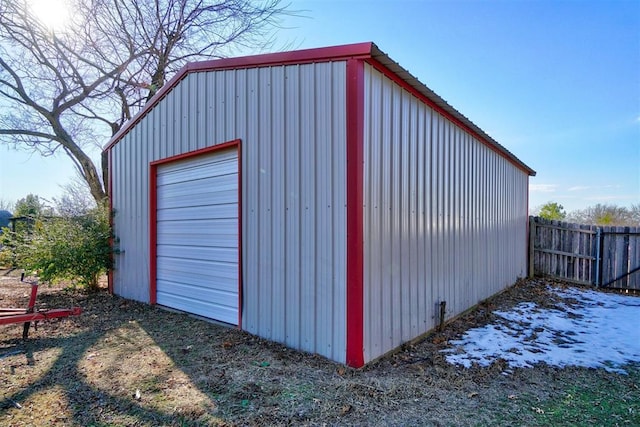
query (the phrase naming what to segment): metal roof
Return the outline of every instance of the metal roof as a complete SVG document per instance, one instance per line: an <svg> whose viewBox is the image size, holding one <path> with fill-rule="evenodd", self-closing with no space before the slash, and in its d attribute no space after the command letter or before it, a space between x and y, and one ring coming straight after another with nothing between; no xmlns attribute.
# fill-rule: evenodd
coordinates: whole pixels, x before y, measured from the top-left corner
<svg viewBox="0 0 640 427"><path fill-rule="evenodd" d="M361 59L382 65L394 74L403 83L422 96L424 100L474 135L483 142L503 155L515 165L533 177L537 173L490 136L409 72L377 47L373 42L360 43L327 47L249 56L188 63L149 101L139 113L127 122L123 126L111 139L103 150L108 150L114 145L174 87L189 74L195 72L202 72L225 69L238 69L280 65L288 64L322 62L351 59Z"/></svg>
<svg viewBox="0 0 640 427"><path fill-rule="evenodd" d="M438 107L450 115L460 124L466 127L474 133L487 144L493 147L522 168L531 176L535 176L536 172L519 159L512 153L487 134L469 119L453 107L404 68L379 49L376 45L372 43L371 56L390 70L410 86L430 100Z"/></svg>

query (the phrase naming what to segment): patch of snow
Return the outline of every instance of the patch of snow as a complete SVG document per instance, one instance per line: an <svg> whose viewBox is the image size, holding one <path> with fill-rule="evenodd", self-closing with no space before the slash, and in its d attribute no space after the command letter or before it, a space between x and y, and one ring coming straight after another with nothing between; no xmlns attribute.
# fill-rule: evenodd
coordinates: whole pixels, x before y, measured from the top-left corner
<svg viewBox="0 0 640 427"><path fill-rule="evenodd" d="M549 288L566 301L556 309L544 309L531 302L523 302L509 311L494 311L498 318L495 323L468 330L461 339L449 342L455 347L443 351L449 363L469 367L476 363L481 366L487 366L499 359L504 359L510 368L529 367L542 362L558 367L575 366L605 369L612 372L626 373L620 366L633 362L640 362L640 298L575 288L560 289Z"/></svg>

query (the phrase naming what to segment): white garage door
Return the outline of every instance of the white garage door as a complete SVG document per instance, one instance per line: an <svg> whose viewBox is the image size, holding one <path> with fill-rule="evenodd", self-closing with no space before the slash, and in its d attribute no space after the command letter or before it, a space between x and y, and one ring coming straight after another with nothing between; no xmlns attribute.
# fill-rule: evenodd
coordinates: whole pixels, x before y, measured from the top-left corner
<svg viewBox="0 0 640 427"><path fill-rule="evenodd" d="M157 303L166 306L232 324L237 324L239 305L238 232L238 150L232 149L169 163L157 167Z"/></svg>

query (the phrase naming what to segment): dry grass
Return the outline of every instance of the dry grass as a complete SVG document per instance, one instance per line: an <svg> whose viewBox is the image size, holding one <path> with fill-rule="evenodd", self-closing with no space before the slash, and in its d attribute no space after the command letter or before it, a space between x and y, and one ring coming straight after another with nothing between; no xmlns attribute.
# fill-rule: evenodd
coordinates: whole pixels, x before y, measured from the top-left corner
<svg viewBox="0 0 640 427"><path fill-rule="evenodd" d="M0 425L138 426L179 425L544 425L561 418L549 418L573 409L571 423L580 424L595 420L580 415L575 398L584 387L602 392L598 411L608 407L606 415L620 425L640 425L640 370L632 367L628 376L587 369L559 369L541 366L504 375L501 362L487 368L464 369L447 364L438 350L446 348L448 340L470 327L490 322L492 309L507 308L525 299L553 305L545 288L532 281L521 283L419 343L409 346L360 370L354 370L313 355L297 352L239 331L108 295L105 291L90 296L79 291L43 286L39 295L39 305L60 308L79 305L85 310L82 316L42 323L26 343L21 341L21 325L0 326ZM20 305L27 301L27 286L0 275L0 307ZM611 391L610 402L606 401L606 390Z"/></svg>

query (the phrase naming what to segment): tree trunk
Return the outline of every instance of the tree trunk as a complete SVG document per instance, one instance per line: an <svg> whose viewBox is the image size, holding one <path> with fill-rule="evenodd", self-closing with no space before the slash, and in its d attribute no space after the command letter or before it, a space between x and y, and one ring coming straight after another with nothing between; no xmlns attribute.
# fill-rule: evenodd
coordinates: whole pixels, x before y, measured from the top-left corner
<svg viewBox="0 0 640 427"><path fill-rule="evenodd" d="M107 196L101 181L100 176L92 160L74 141L70 134L62 126L58 117L54 115L49 115L48 119L51 124L56 135L60 138L60 142L68 156L72 159L88 186L91 194L98 205L104 201Z"/></svg>
<svg viewBox="0 0 640 427"><path fill-rule="evenodd" d="M109 167L109 156L107 151L103 151L101 154L102 179L103 185L104 183L104 188L107 193L110 191L109 184L109 176L110 172ZM110 194L106 195L110 196Z"/></svg>
<svg viewBox="0 0 640 427"><path fill-rule="evenodd" d="M105 200L107 196L97 170L91 159L80 149L75 150L70 147L67 147L71 155L74 159L80 171L88 186L93 197L98 205Z"/></svg>

